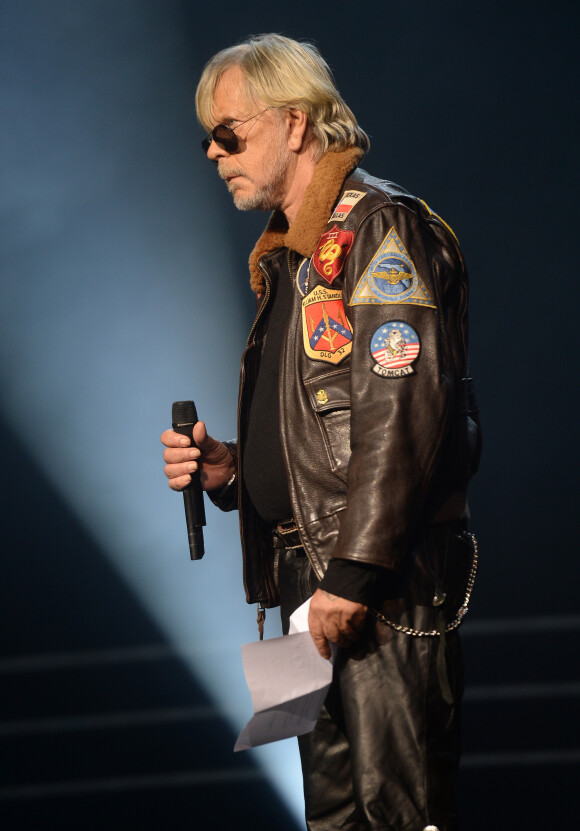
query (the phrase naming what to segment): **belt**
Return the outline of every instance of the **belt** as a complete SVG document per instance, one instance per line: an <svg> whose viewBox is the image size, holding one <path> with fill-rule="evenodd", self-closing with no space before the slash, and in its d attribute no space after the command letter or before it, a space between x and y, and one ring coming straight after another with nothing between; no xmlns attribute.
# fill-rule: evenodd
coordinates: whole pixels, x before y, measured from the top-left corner
<svg viewBox="0 0 580 831"><path fill-rule="evenodd" d="M273 540L274 549L294 549L303 547L297 525L293 519L288 521L277 524L272 528Z"/></svg>

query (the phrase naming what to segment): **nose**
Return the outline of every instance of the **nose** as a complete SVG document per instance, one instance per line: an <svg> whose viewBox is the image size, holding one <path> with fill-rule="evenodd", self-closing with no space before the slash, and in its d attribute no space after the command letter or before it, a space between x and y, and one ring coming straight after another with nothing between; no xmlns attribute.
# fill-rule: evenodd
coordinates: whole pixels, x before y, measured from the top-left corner
<svg viewBox="0 0 580 831"><path fill-rule="evenodd" d="M229 155L227 151L220 145L216 141L212 139L209 147L207 152L207 156L210 161L217 162L222 158Z"/></svg>

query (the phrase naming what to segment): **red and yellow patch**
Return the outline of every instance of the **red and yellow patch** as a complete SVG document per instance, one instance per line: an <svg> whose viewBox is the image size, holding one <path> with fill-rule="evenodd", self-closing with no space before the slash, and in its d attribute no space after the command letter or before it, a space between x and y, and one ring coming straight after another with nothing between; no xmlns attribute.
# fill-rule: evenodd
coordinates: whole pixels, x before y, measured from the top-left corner
<svg viewBox="0 0 580 831"><path fill-rule="evenodd" d="M341 273L345 259L352 246L355 232L342 230L335 224L331 230L322 234L312 260L316 272L330 284Z"/></svg>
<svg viewBox="0 0 580 831"><path fill-rule="evenodd" d="M337 364L350 354L352 347L352 329L346 316L342 300L342 292L335 290L330 290L323 286L317 286L302 300L303 341L306 354L311 358L333 364Z"/></svg>

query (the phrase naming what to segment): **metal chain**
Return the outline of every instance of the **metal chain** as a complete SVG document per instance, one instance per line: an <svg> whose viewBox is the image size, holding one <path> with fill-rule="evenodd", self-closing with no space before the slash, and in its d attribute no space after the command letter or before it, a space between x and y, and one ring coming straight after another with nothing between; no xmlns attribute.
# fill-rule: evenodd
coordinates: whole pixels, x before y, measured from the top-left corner
<svg viewBox="0 0 580 831"><path fill-rule="evenodd" d="M467 582L465 595L463 603L459 608L455 617L445 628L445 633L455 630L462 622L468 610L468 606L474 585L478 566L478 543L474 534L468 532L467 536L471 538L473 553L472 562L469 576ZM437 630L419 630L399 624L389 620L381 613L373 609L369 609L369 613L377 620L398 632L405 634L412 637L438 637L441 633Z"/></svg>

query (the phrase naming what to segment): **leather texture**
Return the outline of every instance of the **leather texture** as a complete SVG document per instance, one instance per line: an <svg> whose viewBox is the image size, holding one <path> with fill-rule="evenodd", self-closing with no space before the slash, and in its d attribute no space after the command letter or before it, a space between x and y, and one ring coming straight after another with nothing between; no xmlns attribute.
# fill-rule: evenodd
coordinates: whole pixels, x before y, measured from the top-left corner
<svg viewBox="0 0 580 831"><path fill-rule="evenodd" d="M258 295L258 310L242 360L238 420L238 443L244 447L249 412L267 328L272 282L285 259L295 288L281 356L278 397L281 443L295 522L303 549L273 548L272 529L258 517L244 488L237 443L227 444L239 470L234 484L211 497L223 509L239 508L247 600L267 607L280 604L285 628L290 613L314 591L332 557L372 564L397 573L405 589L400 597L382 599L381 611L393 623L421 630L441 630L454 616L463 599L474 552L466 535L467 485L478 464L481 442L477 406L467 374L467 275L454 232L422 202L397 186L356 169L344 179L354 155L328 153L318 166L300 210L290 230L276 211L251 256L252 284ZM339 650L331 690L315 730L299 739L304 776L307 824L310 831L420 831L430 824L443 831L458 829L452 789L459 760L459 715L462 687L461 653L457 632L441 637L411 637L369 617L365 634L353 648ZM316 288L340 294L352 337L350 351L337 363L306 353L303 302ZM367 302L356 303L360 281L392 232L414 268L423 302L399 303L367 292ZM401 322L417 334L420 348L410 373L398 378L375 373L371 344L377 331ZM351 245L340 269L335 264L331 282L303 260L317 254L319 238L337 225ZM333 218L334 207L345 192L357 192L356 202L342 219Z"/></svg>
<svg viewBox="0 0 580 831"><path fill-rule="evenodd" d="M303 772L306 820L309 831L419 831L432 823L441 831L455 831L459 828L454 793L454 783L460 755L459 719L463 682L461 650L457 632L447 637L444 644L447 674L453 697L451 704L442 699L437 666L439 639L410 637L370 620L360 641L352 648L339 650L330 690L314 730L298 738ZM279 565L283 630L287 632L290 613L312 594L318 582L305 556L294 550L280 554ZM426 606L408 609L406 619L411 626L422 627L430 622L431 613Z"/></svg>
<svg viewBox="0 0 580 831"><path fill-rule="evenodd" d="M302 313L303 296L296 283L281 359L279 396L281 440L294 515L307 556L318 578L322 576L331 557L359 560L401 572L410 569L433 522L459 520L467 515L466 496L467 482L477 467L480 445L479 422L472 389L466 381L468 279L457 241L449 227L419 200L392 183L374 178L357 169L337 185L329 174L329 153L325 159L323 182L316 172L290 234L298 238L297 226L306 226L311 240L336 225L328 213L314 233L302 208L312 206L312 193L320 192L323 203L328 202L328 178L334 190L332 203L345 191L365 193L339 227L355 236L341 273L330 285L311 265L307 293L318 287L341 291L345 314L352 330L352 350L337 366L308 356L304 347ZM393 228L405 247L432 305L373 302L350 306L355 288L386 236ZM255 512L242 484L237 494L244 558L244 581L247 600L269 607L280 603L274 574L271 531ZM286 257L294 280L304 256L281 245L257 260L262 277L257 313L242 360L237 438L243 447L250 404L266 333L271 281ZM420 353L407 377L381 377L372 371L371 338L380 326L401 320L419 335ZM225 509L234 507L234 490L243 479L240 473L234 486L214 500ZM255 248L263 252L268 229ZM315 393L322 388L328 400L319 401ZM268 227L282 223L275 213ZM229 445L237 459L236 446Z"/></svg>

